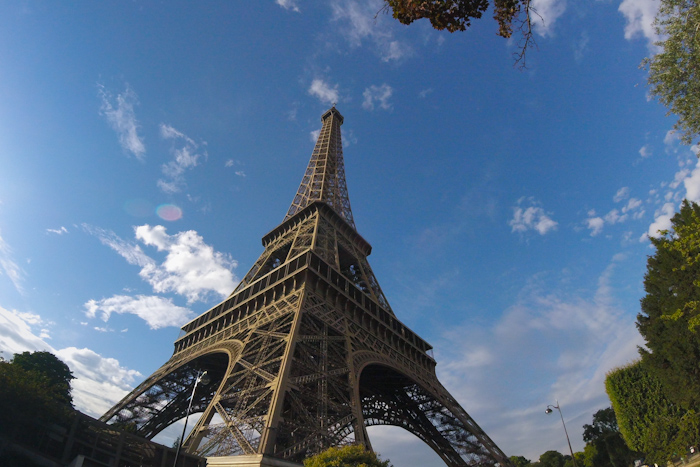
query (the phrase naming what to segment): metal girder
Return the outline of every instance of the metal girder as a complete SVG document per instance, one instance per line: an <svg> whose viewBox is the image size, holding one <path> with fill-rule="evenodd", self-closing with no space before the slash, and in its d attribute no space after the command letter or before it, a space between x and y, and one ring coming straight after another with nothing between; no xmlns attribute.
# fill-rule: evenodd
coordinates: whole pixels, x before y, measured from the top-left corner
<svg viewBox="0 0 700 467"><path fill-rule="evenodd" d="M372 247L356 232L346 188L340 129L343 118L334 107L323 115L323 128L298 191L283 223L263 238L264 251L228 299L184 326L171 359L102 417L103 421L127 425L149 439L185 415L193 382L199 371L207 369L213 382L196 390L192 411L203 413L182 446L188 452L211 456L221 456L258 453L298 461L329 447L355 443L371 448L365 427L380 424L401 426L428 444L450 467L510 465L509 460L438 381L430 345L401 323L392 311L367 260Z"/></svg>

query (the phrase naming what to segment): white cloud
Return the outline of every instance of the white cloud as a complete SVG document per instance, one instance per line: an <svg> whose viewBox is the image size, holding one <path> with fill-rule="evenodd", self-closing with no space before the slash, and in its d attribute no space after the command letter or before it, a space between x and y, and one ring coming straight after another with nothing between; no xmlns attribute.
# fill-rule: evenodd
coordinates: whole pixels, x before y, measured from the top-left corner
<svg viewBox="0 0 700 467"><path fill-rule="evenodd" d="M296 1L294 0L276 0L276 3L282 7L288 10L291 10L295 12L300 12Z"/></svg>
<svg viewBox="0 0 700 467"><path fill-rule="evenodd" d="M523 233L530 230L536 230L540 235L544 235L550 231L556 230L558 223L550 218L543 208L537 205L533 198L521 198L518 202L518 206L514 207L514 215L509 224L512 228L512 232L519 232ZM532 205L524 209L520 205L525 201Z"/></svg>
<svg viewBox="0 0 700 467"><path fill-rule="evenodd" d="M388 22L384 15L376 14L383 8L383 2L379 0L368 0L364 1L348 0L340 1L336 0L332 3L333 21L344 23L346 27L340 28L340 32L345 35L351 46L360 47L365 39L372 41L382 61L398 61L412 54L411 48L397 40L392 33L392 24Z"/></svg>
<svg viewBox="0 0 700 467"><path fill-rule="evenodd" d="M652 152L648 145L646 145L641 148L640 147L639 153L642 158L647 158L651 156L652 154Z"/></svg>
<svg viewBox="0 0 700 467"><path fill-rule="evenodd" d="M664 144L668 146L672 146L676 144L680 141L680 138L675 130L668 130L664 138Z"/></svg>
<svg viewBox="0 0 700 467"><path fill-rule="evenodd" d="M0 351L4 352L1 356L7 360L11 359L14 353L20 353L26 351L31 351L44 350L53 351L52 347L48 344L40 337L36 336L32 330L32 326L43 324L43 320L37 314L19 312L15 310L8 310L0 306Z"/></svg>
<svg viewBox="0 0 700 467"><path fill-rule="evenodd" d="M671 220L675 212L675 204L670 202L664 204L662 208L656 211L654 222L650 226L647 233L639 240L645 240L647 236L656 238L660 236L659 231L664 230L668 230L672 227Z"/></svg>
<svg viewBox="0 0 700 467"><path fill-rule="evenodd" d="M138 104L138 99L136 93L127 85L125 90L122 94L118 94L115 100L110 92L106 91L103 85L98 84L98 92L102 102L100 109L100 114L104 116L110 125L117 134L121 147L142 161L145 156L145 146L141 138L138 134L139 125L134 112L134 106Z"/></svg>
<svg viewBox="0 0 700 467"><path fill-rule="evenodd" d="M316 143L320 134L321 129L317 129L310 132L310 137L313 143Z"/></svg>
<svg viewBox="0 0 700 467"><path fill-rule="evenodd" d="M647 39L649 49L653 51L655 47L653 44L659 39L654 29L653 24L654 19L659 8L660 0L623 0L619 6L618 11L623 14L626 20L624 35L626 39L631 40L641 35L643 37Z"/></svg>
<svg viewBox="0 0 700 467"><path fill-rule="evenodd" d="M616 203L628 198L629 197L630 189L627 187L623 187L618 190L613 198L613 201L616 202Z"/></svg>
<svg viewBox="0 0 700 467"><path fill-rule="evenodd" d="M68 233L68 230L63 226L62 226L58 229L52 229L48 228L46 229L47 233L53 233L59 235L61 235L65 233Z"/></svg>
<svg viewBox="0 0 700 467"><path fill-rule="evenodd" d="M432 88L426 88L428 89L421 90L419 93L419 97L421 98L425 98L434 91Z"/></svg>
<svg viewBox="0 0 700 467"><path fill-rule="evenodd" d="M541 37L552 36L553 26L556 21L566 10L566 0L532 0L531 7L534 11L532 18L535 30Z"/></svg>
<svg viewBox="0 0 700 467"><path fill-rule="evenodd" d="M156 296L147 296L139 295L135 297L120 295L116 295L106 299L96 300L89 300L84 306L88 317L95 318L99 312L100 318L107 323L112 313L123 314L133 314L146 321L151 329L157 329L170 326L179 327L194 317L191 310L173 304L172 300Z"/></svg>
<svg viewBox="0 0 700 467"><path fill-rule="evenodd" d="M366 110L374 110L375 106L375 101L381 109L387 110L391 110L392 105L389 101L393 93L393 88L385 83L380 86L372 85L366 89L363 93L364 100L362 106Z"/></svg>
<svg viewBox="0 0 700 467"><path fill-rule="evenodd" d="M180 232L171 236L166 233L166 228L159 225L152 227L148 225L143 225L135 229L136 239L150 246L155 246L158 250L168 252L165 260L160 267L144 267L140 273L153 287L156 293L174 292L187 297L190 303L199 300L204 300L210 291L216 293L223 297L229 294L237 286L237 281L230 269L237 267L237 262L224 253L214 251L212 247L204 243L203 238L194 231Z"/></svg>
<svg viewBox="0 0 700 467"><path fill-rule="evenodd" d="M72 383L72 392L76 408L94 417L100 416L108 410L131 390L137 378L141 378L141 374L135 370L131 370L121 366L118 360L111 358L106 358L87 348L79 349L72 346L58 351L54 353L68 365L76 378Z"/></svg>
<svg viewBox="0 0 700 467"><path fill-rule="evenodd" d="M232 167L234 164L234 160L232 159L230 159L225 162L225 167Z"/></svg>
<svg viewBox="0 0 700 467"><path fill-rule="evenodd" d="M198 153L199 145L186 135L171 126L161 123L160 126L160 133L162 138L171 140L180 141L184 144L179 148L172 147L171 152L173 159L167 163L162 165L161 170L166 179L159 179L157 184L162 191L170 194L181 191L185 183L184 174L186 170L196 167L199 163L200 158L207 156L206 150L201 154Z"/></svg>
<svg viewBox="0 0 700 467"><path fill-rule="evenodd" d="M630 198L626 206L622 208L622 212L625 213L633 211L637 209L642 206L642 201L638 199L634 198Z"/></svg>
<svg viewBox="0 0 700 467"><path fill-rule="evenodd" d="M244 171L236 171L235 174L236 175L240 177L246 177L246 175Z"/></svg>
<svg viewBox="0 0 700 467"><path fill-rule="evenodd" d="M604 226L604 219L600 217L594 217L586 220L587 228L591 230L590 236L597 236L602 230Z"/></svg>
<svg viewBox="0 0 700 467"><path fill-rule="evenodd" d="M510 452L536 459L541 453L540 448L532 443L532 439L555 439L555 444L550 448L568 451L558 418L546 418L544 408L558 399L563 408L567 423L572 419L577 421L568 427L575 451L583 448L582 425L590 422L593 413L609 403L604 387L605 374L610 370L638 358L637 346L643 342L635 327L633 314L615 307L614 291L610 285L615 266L622 258L617 255L600 276L595 290L571 295L557 290L558 283L551 284L542 277L535 278L521 292L519 297L492 326L481 326L472 322L450 328L435 345L438 378L498 445L508 445Z"/></svg>
<svg viewBox="0 0 700 467"><path fill-rule="evenodd" d="M16 353L40 351L49 351L67 364L75 377L71 384L74 404L77 409L96 417L101 415L131 390L136 378L142 376L136 371L122 367L117 360L103 357L89 349L77 349L73 347L57 350L44 341L42 337L36 335L31 326L45 322L39 315L8 310L0 306L0 356L8 360Z"/></svg>
<svg viewBox="0 0 700 467"><path fill-rule="evenodd" d="M156 293L173 292L186 297L190 303L199 300L206 300L212 292L224 298L237 286L237 279L230 269L237 267L237 262L228 255L214 250L194 231L180 232L171 236L166 233L166 228L159 225L155 226L143 225L135 228L135 239L146 245L156 247L158 251L167 253L164 262L159 265L155 260L144 253L140 246L123 240L111 231L84 225L85 230L99 238L101 242L114 250L130 263L142 267L139 275L151 285Z"/></svg>
<svg viewBox="0 0 700 467"><path fill-rule="evenodd" d="M607 223L612 224L623 222L627 219L627 215L623 214L619 214L621 213L616 209L612 209L608 214L606 214L604 218Z"/></svg>
<svg viewBox="0 0 700 467"><path fill-rule="evenodd" d="M314 79L308 91L309 94L318 98L322 103L329 104L334 104L338 102L339 95L338 92L338 87L337 83L333 88L324 81L325 80L319 79Z"/></svg>
<svg viewBox="0 0 700 467"><path fill-rule="evenodd" d="M25 273L16 263L13 258L13 250L0 235L0 266L5 275L8 277L13 284L15 288L20 294L24 294L23 284Z"/></svg>

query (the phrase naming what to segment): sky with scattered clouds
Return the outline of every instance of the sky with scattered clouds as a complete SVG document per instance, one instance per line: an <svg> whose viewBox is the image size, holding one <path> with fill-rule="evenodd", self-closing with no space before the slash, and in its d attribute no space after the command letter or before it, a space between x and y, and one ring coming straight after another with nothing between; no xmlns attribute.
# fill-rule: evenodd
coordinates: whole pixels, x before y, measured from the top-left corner
<svg viewBox="0 0 700 467"><path fill-rule="evenodd" d="M607 371L635 359L641 340L635 328L647 255L654 253L647 238L666 228L683 198L700 201L699 147L681 145L663 106L649 99L641 59L656 51L652 22L658 0L595 1L533 0L537 48L529 51L525 71L512 66L518 40L503 40L489 14L462 33L435 32L424 20L405 27L381 11L381 0L268 0L245 6L234 2L128 2L45 3L10 0L0 6L0 356L41 348L57 353L75 372L74 397L77 408L97 417L168 359L181 325L226 298L263 250L259 239L282 221L299 183L321 126L320 115L334 102L345 118L343 129L347 182L358 232L374 246L370 262L397 317L434 346L439 378L506 454L536 458L547 449L568 450L558 417L546 416L543 408L559 400L575 450L583 449L582 426L609 403L602 384ZM437 456L413 436L397 428L371 427L372 446L399 467L442 465Z"/></svg>

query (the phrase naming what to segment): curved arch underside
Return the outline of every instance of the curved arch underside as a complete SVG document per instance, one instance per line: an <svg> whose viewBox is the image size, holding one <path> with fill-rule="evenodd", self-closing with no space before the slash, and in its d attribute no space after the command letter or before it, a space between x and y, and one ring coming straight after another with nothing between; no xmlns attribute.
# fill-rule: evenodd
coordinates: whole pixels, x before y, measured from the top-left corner
<svg viewBox="0 0 700 467"><path fill-rule="evenodd" d="M487 448L491 441L481 432L473 432L473 421L464 419L465 414L450 405L451 396L447 398L447 404L439 399L444 399L433 393L400 372L383 364L371 364L364 368L361 375L359 389L365 426L382 425L392 425L402 427L422 440L429 446L450 466L479 466L494 465L494 453Z"/></svg>

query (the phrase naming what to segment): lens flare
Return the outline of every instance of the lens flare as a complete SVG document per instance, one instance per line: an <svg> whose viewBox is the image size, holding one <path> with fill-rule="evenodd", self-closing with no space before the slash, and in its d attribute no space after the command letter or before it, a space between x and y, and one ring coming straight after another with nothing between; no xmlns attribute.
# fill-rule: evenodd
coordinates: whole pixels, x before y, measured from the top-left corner
<svg viewBox="0 0 700 467"><path fill-rule="evenodd" d="M181 218L183 213L181 208L175 205L171 204L161 204L156 209L156 214L162 219L168 221L175 221Z"/></svg>

